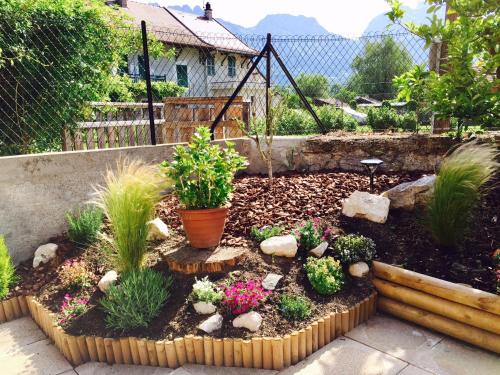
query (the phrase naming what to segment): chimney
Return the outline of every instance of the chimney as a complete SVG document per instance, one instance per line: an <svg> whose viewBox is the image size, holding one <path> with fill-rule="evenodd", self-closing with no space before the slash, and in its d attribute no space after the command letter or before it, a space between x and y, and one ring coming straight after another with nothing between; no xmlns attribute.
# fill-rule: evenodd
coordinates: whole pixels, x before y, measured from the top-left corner
<svg viewBox="0 0 500 375"><path fill-rule="evenodd" d="M119 6L123 8L127 8L128 4L128 0L118 0L117 2Z"/></svg>
<svg viewBox="0 0 500 375"><path fill-rule="evenodd" d="M212 20L212 10L211 5L208 1L205 6L204 15L206 20Z"/></svg>

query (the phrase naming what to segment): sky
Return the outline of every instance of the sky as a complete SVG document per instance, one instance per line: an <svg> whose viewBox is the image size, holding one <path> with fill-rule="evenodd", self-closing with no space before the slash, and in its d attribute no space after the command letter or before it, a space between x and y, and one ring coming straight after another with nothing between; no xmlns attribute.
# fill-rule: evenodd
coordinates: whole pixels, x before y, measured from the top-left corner
<svg viewBox="0 0 500 375"><path fill-rule="evenodd" d="M330 32L342 35L355 37L361 35L368 24L374 17L388 11L389 7L385 0L242 0L209 0L212 6L214 17L223 19L230 22L247 27L255 26L259 21L267 15L284 13L294 15L302 15L316 18L320 24ZM203 6L204 0L134 0L147 3L155 2L163 6L178 5ZM404 5L414 8L425 0L401 0Z"/></svg>

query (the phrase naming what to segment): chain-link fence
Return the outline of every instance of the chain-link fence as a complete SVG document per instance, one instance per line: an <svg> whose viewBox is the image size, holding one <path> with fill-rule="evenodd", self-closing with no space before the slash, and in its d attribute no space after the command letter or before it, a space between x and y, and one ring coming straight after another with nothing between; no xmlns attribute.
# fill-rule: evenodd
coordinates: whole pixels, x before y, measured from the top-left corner
<svg viewBox="0 0 500 375"><path fill-rule="evenodd" d="M413 105L395 102L396 94L392 79L418 64L427 65L428 54L423 41L408 33L381 33L351 39L333 35L313 36L272 36L273 55L267 52L267 35L235 35L215 21L199 23L192 17L181 20L186 28L160 27L147 23L146 39L136 24L124 37L92 29L56 22L32 25L28 32L19 32L15 23L2 22L0 28L0 155L53 151L93 149L188 141L198 126L212 126L216 120L215 138L231 138L262 130L268 105L281 107L274 128L277 135L316 134L339 130L356 132L367 132L387 128L417 131L429 121L420 113L418 120ZM145 55L144 40L148 41L149 53ZM266 99L267 89L272 97L269 104ZM280 58L286 69L279 65Z"/></svg>

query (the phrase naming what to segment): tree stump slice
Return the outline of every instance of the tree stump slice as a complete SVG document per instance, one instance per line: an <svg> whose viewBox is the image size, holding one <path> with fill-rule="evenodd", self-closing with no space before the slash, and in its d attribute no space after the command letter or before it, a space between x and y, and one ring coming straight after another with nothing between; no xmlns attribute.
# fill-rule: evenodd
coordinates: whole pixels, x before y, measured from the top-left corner
<svg viewBox="0 0 500 375"><path fill-rule="evenodd" d="M241 247L228 247L222 246L218 247L213 250L198 249L187 246L181 246L167 251L163 253L163 258L168 265L171 271L187 274L206 273L213 273L224 272L229 267L234 267L243 257L249 248Z"/></svg>

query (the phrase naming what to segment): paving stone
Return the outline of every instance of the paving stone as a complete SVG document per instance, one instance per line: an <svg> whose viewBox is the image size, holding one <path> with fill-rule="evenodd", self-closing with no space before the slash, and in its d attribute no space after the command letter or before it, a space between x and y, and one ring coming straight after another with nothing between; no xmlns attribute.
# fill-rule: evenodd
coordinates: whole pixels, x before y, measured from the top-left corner
<svg viewBox="0 0 500 375"><path fill-rule="evenodd" d="M79 375L73 370L70 370L66 371L58 375Z"/></svg>
<svg viewBox="0 0 500 375"><path fill-rule="evenodd" d="M34 322L29 317L25 317L16 320L1 324L0 327L0 358L4 355L10 355L24 346L47 338Z"/></svg>
<svg viewBox="0 0 500 375"><path fill-rule="evenodd" d="M54 375L63 373L72 369L72 367L52 344L47 340L42 340L19 348L7 356L2 356L1 361L1 373L12 375Z"/></svg>
<svg viewBox="0 0 500 375"><path fill-rule="evenodd" d="M355 341L345 337L342 337L335 340L331 343L315 353L302 362L279 373L281 375L329 375L333 374L352 375L395 375L408 365L407 363Z"/></svg>
<svg viewBox="0 0 500 375"><path fill-rule="evenodd" d="M163 375L172 374L174 370L166 368L147 366L121 365L110 365L103 363L91 362L82 365L75 368L76 373L79 375L119 375L123 374L130 375Z"/></svg>
<svg viewBox="0 0 500 375"><path fill-rule="evenodd" d="M398 375L433 375L433 373L429 372L419 368L412 365L409 365L401 371Z"/></svg>
<svg viewBox="0 0 500 375"><path fill-rule="evenodd" d="M414 354L433 346L443 339L442 335L430 331L424 328L384 315L378 315L346 334L346 336L383 352L405 361Z"/></svg>
<svg viewBox="0 0 500 375"><path fill-rule="evenodd" d="M222 372L225 375L270 375L277 374L277 371L266 370L256 369L250 369L231 367L226 367L222 368L213 366L205 366L199 365L187 364L176 370L176 371L170 375L220 375ZM187 372L187 374L183 373L178 373L179 369Z"/></svg>
<svg viewBox="0 0 500 375"><path fill-rule="evenodd" d="M463 343L450 338L446 338L432 348L423 349L409 358L408 362L418 367L439 375L487 375L500 374L500 356L490 352Z"/></svg>

